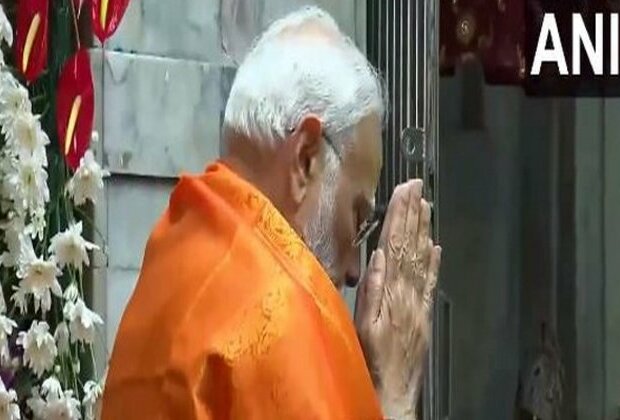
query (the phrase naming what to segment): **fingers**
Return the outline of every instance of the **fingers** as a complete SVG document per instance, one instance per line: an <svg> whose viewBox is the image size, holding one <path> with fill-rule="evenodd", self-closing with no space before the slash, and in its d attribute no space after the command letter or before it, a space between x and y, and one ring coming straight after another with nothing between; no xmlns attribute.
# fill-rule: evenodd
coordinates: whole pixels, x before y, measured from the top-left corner
<svg viewBox="0 0 620 420"><path fill-rule="evenodd" d="M420 201L422 194L422 181L418 179L414 179L407 182L396 187L389 204L386 214L384 225L379 240L379 246L384 249L387 244L398 246L402 245L405 241L406 235L410 235L412 231L417 232L420 207ZM411 229L406 229L408 225ZM416 236L410 237L415 238Z"/></svg>
<svg viewBox="0 0 620 420"><path fill-rule="evenodd" d="M442 248L439 246L435 246L432 251L431 256L429 267L429 275L436 280L438 277L440 268ZM434 287L434 284L430 286Z"/></svg>
<svg viewBox="0 0 620 420"><path fill-rule="evenodd" d="M406 184L401 184L396 187L389 202L378 244L380 248L385 249L386 246L391 235L390 233L394 231L397 226L404 222L406 215L407 196L406 195Z"/></svg>
<svg viewBox="0 0 620 420"><path fill-rule="evenodd" d="M416 180L411 189L407 211L407 216L404 230L399 233L405 235L410 245L409 250L414 251L417 246L417 240L419 232L421 213L423 209L422 204L423 203L422 196L423 182L420 180Z"/></svg>
<svg viewBox="0 0 620 420"><path fill-rule="evenodd" d="M364 277L362 288L363 289L361 298L363 302L358 309L364 312L360 315L369 321L370 325L376 321L379 316L383 297L386 269L386 263L384 251L378 248L372 254L367 271Z"/></svg>
<svg viewBox="0 0 620 420"><path fill-rule="evenodd" d="M432 305L432 298L434 290L436 286L440 268L441 260L441 254L442 250L440 246L435 246L432 250L430 258L427 281L424 291L424 302L428 310Z"/></svg>
<svg viewBox="0 0 620 420"><path fill-rule="evenodd" d="M412 247L408 250L409 256L414 263L414 276L412 276L416 290L421 296L425 296L425 291L430 278L429 275L429 269L431 256L431 252L433 248L433 242L430 236L430 228L431 212L429 204L423 199L421 199L420 206L420 213L418 231L418 235L415 239L415 247Z"/></svg>
<svg viewBox="0 0 620 420"><path fill-rule="evenodd" d="M422 199L420 201L420 213L418 230L417 234L417 250L423 254L423 255L431 249L428 247L430 236L431 211L429 203L426 200ZM414 235L413 229L409 234ZM431 244L432 247L432 241Z"/></svg>

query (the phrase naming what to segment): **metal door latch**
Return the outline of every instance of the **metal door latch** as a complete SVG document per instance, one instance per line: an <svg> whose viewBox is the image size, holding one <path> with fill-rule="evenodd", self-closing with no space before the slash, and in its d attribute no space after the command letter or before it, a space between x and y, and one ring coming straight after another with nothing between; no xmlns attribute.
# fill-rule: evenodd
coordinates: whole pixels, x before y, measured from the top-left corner
<svg viewBox="0 0 620 420"><path fill-rule="evenodd" d="M417 127L406 127L401 133L400 144L401 142L401 151L405 159L415 163L420 163L424 161L425 157L425 133L423 128Z"/></svg>

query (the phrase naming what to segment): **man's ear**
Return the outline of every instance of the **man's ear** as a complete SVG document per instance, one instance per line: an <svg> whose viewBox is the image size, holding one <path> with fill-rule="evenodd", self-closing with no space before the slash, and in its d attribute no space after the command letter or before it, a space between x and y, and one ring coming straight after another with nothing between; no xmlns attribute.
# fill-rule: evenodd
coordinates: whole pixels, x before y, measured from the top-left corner
<svg viewBox="0 0 620 420"><path fill-rule="evenodd" d="M320 175L322 168L322 150L323 146L322 123L318 116L312 114L305 116L295 129L296 137L294 141L294 167L292 179L292 190L295 201L301 203L306 194L306 190L311 181Z"/></svg>

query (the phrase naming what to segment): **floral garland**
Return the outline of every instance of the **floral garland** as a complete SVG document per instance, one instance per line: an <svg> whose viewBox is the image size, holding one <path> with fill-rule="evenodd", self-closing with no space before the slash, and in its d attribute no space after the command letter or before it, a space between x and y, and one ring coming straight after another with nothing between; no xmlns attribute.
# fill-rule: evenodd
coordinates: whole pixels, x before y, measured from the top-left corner
<svg viewBox="0 0 620 420"><path fill-rule="evenodd" d="M102 318L86 306L83 285L83 268L90 265L89 252L99 248L82 236L85 217L78 208L88 202L94 203L96 196L103 187L103 178L109 174L98 165L91 150L86 150L72 176L64 164L60 163L66 183L50 194L48 175L49 138L41 125L39 115L34 115L28 89L21 84L5 61L0 49L0 328L0 420L35 419L93 419L104 382L97 376L92 346L97 337L97 328L103 324ZM13 45L13 29L0 4L0 45ZM84 360L88 360L93 374L80 370ZM91 141L98 141L95 132Z"/></svg>

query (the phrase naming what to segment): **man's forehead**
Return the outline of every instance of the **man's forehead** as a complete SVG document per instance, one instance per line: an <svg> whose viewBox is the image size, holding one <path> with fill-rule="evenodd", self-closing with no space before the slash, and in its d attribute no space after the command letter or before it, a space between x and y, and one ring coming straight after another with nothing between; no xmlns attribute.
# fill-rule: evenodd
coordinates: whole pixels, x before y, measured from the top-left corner
<svg viewBox="0 0 620 420"><path fill-rule="evenodd" d="M375 115L371 115L361 120L357 127L354 148L354 153L362 172L362 176L367 176L374 180L373 184L376 184L379 180L381 170L383 162L381 124L379 117Z"/></svg>

